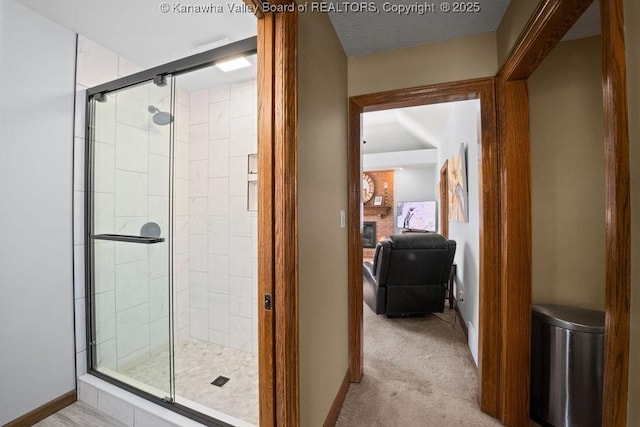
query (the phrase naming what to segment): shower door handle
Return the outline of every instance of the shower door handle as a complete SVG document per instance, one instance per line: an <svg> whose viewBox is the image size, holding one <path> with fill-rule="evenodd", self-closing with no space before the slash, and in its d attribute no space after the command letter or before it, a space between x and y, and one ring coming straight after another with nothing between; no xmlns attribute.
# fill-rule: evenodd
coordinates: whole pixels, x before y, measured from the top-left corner
<svg viewBox="0 0 640 427"><path fill-rule="evenodd" d="M166 241L164 237L135 236L132 235L114 234L100 234L96 235L92 235L92 239L97 240L103 240L123 242L145 244L152 244Z"/></svg>

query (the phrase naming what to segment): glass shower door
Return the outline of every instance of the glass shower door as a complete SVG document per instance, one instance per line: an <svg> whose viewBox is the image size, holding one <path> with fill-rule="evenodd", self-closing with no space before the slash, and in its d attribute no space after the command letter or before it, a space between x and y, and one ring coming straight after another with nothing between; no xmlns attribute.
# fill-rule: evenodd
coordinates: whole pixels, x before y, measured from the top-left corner
<svg viewBox="0 0 640 427"><path fill-rule="evenodd" d="M112 92L96 94L89 101L88 207L88 259L91 305L88 319L91 323L89 345L91 370L100 376L116 380L165 400L173 402L173 360L171 308L172 304L171 257L171 183L172 77L164 77Z"/></svg>

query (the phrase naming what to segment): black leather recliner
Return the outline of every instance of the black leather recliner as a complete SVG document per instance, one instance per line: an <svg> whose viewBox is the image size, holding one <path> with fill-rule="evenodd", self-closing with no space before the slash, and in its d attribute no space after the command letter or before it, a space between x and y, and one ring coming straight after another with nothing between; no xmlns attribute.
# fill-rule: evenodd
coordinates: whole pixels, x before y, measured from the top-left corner
<svg viewBox="0 0 640 427"><path fill-rule="evenodd" d="M385 314L390 317L422 315L435 312L443 312L446 289L454 258L456 247L456 241L445 239L442 235L435 233L411 233L399 235L393 235L376 245L373 265L368 262L364 263L363 273L364 299L368 306L377 314Z"/></svg>

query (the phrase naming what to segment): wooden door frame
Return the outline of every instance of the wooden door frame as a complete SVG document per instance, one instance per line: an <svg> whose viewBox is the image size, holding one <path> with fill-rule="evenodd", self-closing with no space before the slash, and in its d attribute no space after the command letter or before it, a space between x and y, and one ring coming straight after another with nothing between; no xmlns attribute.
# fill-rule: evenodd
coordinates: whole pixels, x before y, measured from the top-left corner
<svg viewBox="0 0 640 427"><path fill-rule="evenodd" d="M258 300L261 307L259 311L258 350L259 369L259 425L264 426L299 426L298 307L297 185L297 66L298 12L265 12L261 0L245 0L246 4L253 8L258 19L258 152L258 190L259 198L258 221ZM289 4L287 0L269 0L270 5ZM271 298L271 309L266 307L266 298Z"/></svg>
<svg viewBox="0 0 640 427"><path fill-rule="evenodd" d="M362 329L363 315L362 260L361 187L361 114L366 112L446 102L479 99L481 107L480 119L482 126L479 161L480 233L480 267L479 366L481 406L485 412L497 413L498 390L497 386L498 360L494 355L500 347L499 284L499 197L498 152L496 140L496 128L494 82L493 78L485 78L356 96L349 99L348 185L349 191L348 207L349 211L348 238L349 270L349 369L351 382L359 382L363 374Z"/></svg>
<svg viewBox="0 0 640 427"><path fill-rule="evenodd" d="M529 382L531 302L531 222L530 177L527 79L588 7L593 0L543 0L497 75L497 96L501 184L502 286L501 290L502 338L507 345L502 346L500 366L499 416L506 426L529 425ZM629 152L625 53L622 0L601 0L600 5L602 47L604 142L606 197L606 248L605 347L603 397L603 426L626 426L629 345L630 291L630 197Z"/></svg>

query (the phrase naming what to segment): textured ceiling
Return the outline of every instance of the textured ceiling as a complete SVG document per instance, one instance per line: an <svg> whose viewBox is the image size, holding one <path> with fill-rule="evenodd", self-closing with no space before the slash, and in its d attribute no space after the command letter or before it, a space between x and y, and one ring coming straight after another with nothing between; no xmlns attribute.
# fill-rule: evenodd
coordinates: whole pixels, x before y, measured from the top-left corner
<svg viewBox="0 0 640 427"><path fill-rule="evenodd" d="M464 36L496 31L510 0L492 0L477 2L480 8L479 12L454 13L453 11L446 13L441 11L441 5L467 4L472 2L447 2L440 0L429 2L418 2L406 0L398 0L391 2L384 0L374 0L378 12L364 12L352 7L356 2L332 1L337 10L328 14L348 56L358 56L376 53L423 44L446 40ZM410 6L433 6L433 11L428 9L422 14L415 10L403 14L385 10L399 5Z"/></svg>

